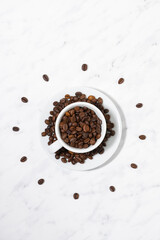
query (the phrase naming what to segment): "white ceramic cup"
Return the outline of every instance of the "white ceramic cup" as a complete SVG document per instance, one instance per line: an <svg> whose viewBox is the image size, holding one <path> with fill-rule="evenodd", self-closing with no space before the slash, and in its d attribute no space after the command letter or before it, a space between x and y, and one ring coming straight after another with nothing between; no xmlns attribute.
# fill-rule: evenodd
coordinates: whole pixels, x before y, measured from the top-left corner
<svg viewBox="0 0 160 240"><path fill-rule="evenodd" d="M89 152L93 150L99 146L103 140L105 136L106 132L107 126L104 115L102 113L97 107L92 104L85 102L78 102L70 104L63 109L59 114L56 120L55 128L55 132L57 137L57 140L52 144L49 147L52 152L56 152L57 151L61 148L63 147L68 150L72 152L79 153L84 153ZM72 147L67 144L62 140L59 127L61 120L65 113L76 106L82 107L86 107L94 111L95 113L102 122L101 127L101 136L96 142L94 145L91 145L87 148L81 148L83 149Z"/></svg>

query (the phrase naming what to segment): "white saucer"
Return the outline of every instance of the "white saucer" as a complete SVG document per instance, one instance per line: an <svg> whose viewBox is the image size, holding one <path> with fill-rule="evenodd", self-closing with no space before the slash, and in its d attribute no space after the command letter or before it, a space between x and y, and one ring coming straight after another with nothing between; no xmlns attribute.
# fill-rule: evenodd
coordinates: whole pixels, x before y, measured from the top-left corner
<svg viewBox="0 0 160 240"><path fill-rule="evenodd" d="M107 146L105 147L105 151L102 155L98 154L94 156L92 160L88 159L86 160L84 164L82 164L78 163L74 165L71 163L63 163L60 159L56 160L54 152L52 155L49 151L48 144L48 137L41 137L41 142L43 147L50 157L52 161L61 166L68 169L80 171L88 170L96 168L109 160L115 152L119 146L122 134L122 123L120 115L117 108L110 98L106 95L99 91L92 88L86 87L76 87L72 88L63 90L62 91L57 93L52 97L51 97L50 101L46 103L46 106L43 112L40 125L40 133L43 132L46 127L44 120L48 118L49 114L49 113L53 108L53 103L54 101L58 101L65 96L65 94L75 95L75 92L80 91L85 94L86 94L87 98L90 95L94 95L96 98L101 97L103 100L103 106L108 109L109 109L109 113L111 117L111 121L113 122L115 126L114 129L116 133L115 136L112 137L106 142Z"/></svg>

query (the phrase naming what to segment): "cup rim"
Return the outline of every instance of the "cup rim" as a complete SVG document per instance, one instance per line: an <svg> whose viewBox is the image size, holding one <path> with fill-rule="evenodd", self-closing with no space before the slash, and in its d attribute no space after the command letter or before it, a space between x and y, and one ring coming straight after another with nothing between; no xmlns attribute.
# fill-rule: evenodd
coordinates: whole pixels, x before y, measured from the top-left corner
<svg viewBox="0 0 160 240"><path fill-rule="evenodd" d="M105 136L107 127L107 124L105 118L103 114L97 107L90 103L84 102L76 102L68 105L63 109L62 110L59 114L56 120L55 128L56 138L57 136L57 141L59 141L62 146L63 147L72 152L77 153L84 153L89 152L93 150L99 146L103 140ZM95 144L90 146L87 148L82 148L82 149L69 146L69 145L62 140L59 127L60 122L62 118L65 113L66 112L75 107L77 106L82 107L86 107L94 111L96 115L100 118L102 122L101 127L101 137L97 140Z"/></svg>

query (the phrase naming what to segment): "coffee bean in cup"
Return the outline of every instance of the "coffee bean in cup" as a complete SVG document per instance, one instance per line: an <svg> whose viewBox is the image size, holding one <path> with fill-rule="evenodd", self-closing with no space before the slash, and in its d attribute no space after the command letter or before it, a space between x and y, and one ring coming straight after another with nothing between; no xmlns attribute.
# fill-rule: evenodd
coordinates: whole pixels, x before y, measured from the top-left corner
<svg viewBox="0 0 160 240"><path fill-rule="evenodd" d="M83 149L81 148L87 148L90 146L95 144L97 140L101 137L101 126L102 122L95 113L94 111L86 107L81 107L77 106L65 113L61 120L59 127L60 129L61 137L65 143L66 143L72 147Z"/></svg>
<svg viewBox="0 0 160 240"><path fill-rule="evenodd" d="M89 152L83 153L76 153L69 151L63 147L60 149L55 153L55 157L58 161L62 160L61 161L66 164L68 163L72 163L73 165L78 163L80 164L84 164L86 160L92 160L96 154L103 154L106 148L107 148L107 144L106 144L109 139L115 135L115 131L113 130L114 126L114 123L112 123L110 114L109 113L109 109L103 107L103 99L89 94L88 97L83 93L79 91L78 91L74 94L76 95L71 95L67 92L64 97L58 101L59 100L54 100L53 105L53 109L51 109L49 117L45 120L45 124L47 125L43 132L41 133L42 137L48 137L48 145L50 145L57 140L57 138L55 132L55 126L56 120L58 116L62 109L63 109L67 106L72 103L79 102L87 102L92 104L98 108L101 111L105 118L107 125L106 133L104 138L102 142L98 147L93 150ZM88 138L91 140L92 136L90 132L84 132L84 137L86 133L88 136L84 141L84 147L87 147L89 141ZM88 125L87 123L85 127L85 131L88 131ZM79 128L75 130L74 134L77 134L78 130L82 130ZM73 128L78 127L74 123ZM92 139L91 143L93 144L94 140ZM66 115L70 116L67 111ZM67 129L68 132L71 129ZM65 124L65 129L67 128ZM71 127L73 126L68 126Z"/></svg>

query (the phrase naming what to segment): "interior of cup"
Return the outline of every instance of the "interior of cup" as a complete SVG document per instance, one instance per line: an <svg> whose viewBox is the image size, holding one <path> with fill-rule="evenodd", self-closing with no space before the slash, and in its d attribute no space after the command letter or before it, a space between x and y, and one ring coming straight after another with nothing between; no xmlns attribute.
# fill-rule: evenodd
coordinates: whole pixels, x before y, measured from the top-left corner
<svg viewBox="0 0 160 240"><path fill-rule="evenodd" d="M107 126L104 115L102 113L97 107L92 104L84 102L78 102L70 104L63 109L58 116L56 121L55 130L58 141L60 141L61 145L68 150L72 152L79 153L84 153L89 152L93 150L99 146L103 140L105 136L106 132ZM65 143L61 137L61 135L59 125L63 116L64 116L65 112L66 112L75 107L77 106L82 107L86 107L94 111L98 118L102 121L101 128L101 136L96 142L94 145L90 145L88 148L78 148L72 147L66 143Z"/></svg>

